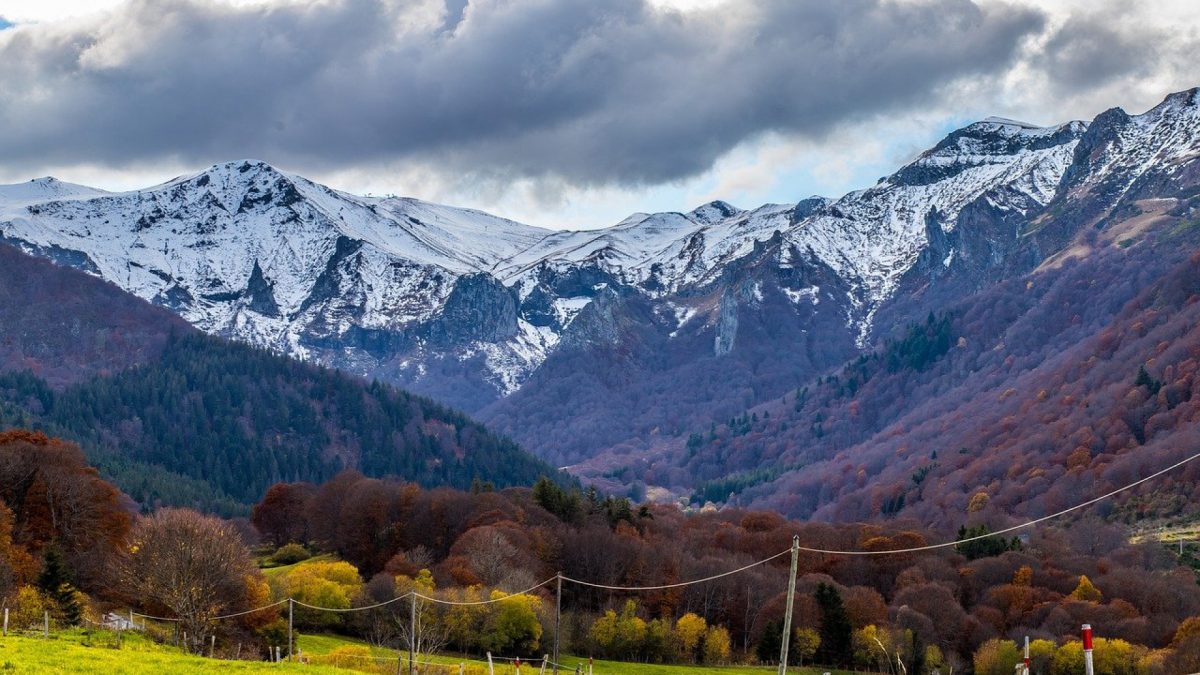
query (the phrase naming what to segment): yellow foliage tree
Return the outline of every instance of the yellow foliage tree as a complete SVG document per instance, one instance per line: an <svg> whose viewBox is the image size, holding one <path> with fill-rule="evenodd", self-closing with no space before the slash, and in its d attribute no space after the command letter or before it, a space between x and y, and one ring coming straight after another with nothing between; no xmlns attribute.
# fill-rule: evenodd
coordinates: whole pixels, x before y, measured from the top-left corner
<svg viewBox="0 0 1200 675"><path fill-rule="evenodd" d="M1172 641L1172 646L1177 646L1186 639L1195 635L1200 635L1200 617L1190 617L1181 622L1177 628L1176 632Z"/></svg>
<svg viewBox="0 0 1200 675"><path fill-rule="evenodd" d="M894 651L893 641L887 631L873 624L870 624L854 632L852 636L852 645L855 662L859 665L868 667L879 665L887 666L890 662L890 656Z"/></svg>
<svg viewBox="0 0 1200 675"><path fill-rule="evenodd" d="M800 628L795 630L789 650L795 654L801 661L800 665L814 657L820 645L820 637L818 632L810 628Z"/></svg>
<svg viewBox="0 0 1200 675"><path fill-rule="evenodd" d="M1027 565L1022 565L1014 574L1012 585L1026 587L1031 585L1033 573L1031 567Z"/></svg>
<svg viewBox="0 0 1200 675"><path fill-rule="evenodd" d="M698 615L689 612L678 619L676 623L675 634L678 649L681 657L689 662L695 663L700 642L707 628L706 621Z"/></svg>
<svg viewBox="0 0 1200 675"><path fill-rule="evenodd" d="M1034 672L1044 673L1049 671L1050 665L1057 650L1057 645L1054 641L1042 639L1037 639L1030 642L1030 653L1032 665Z"/></svg>
<svg viewBox="0 0 1200 675"><path fill-rule="evenodd" d="M352 599L362 588L362 581L357 569L351 564L343 561L323 562L300 564L271 580L272 590L277 598L292 598L299 602L312 606L339 609L349 609ZM342 618L337 614L297 608L297 614L300 622L312 625L326 625L336 623Z"/></svg>
<svg viewBox="0 0 1200 675"><path fill-rule="evenodd" d="M925 650L925 659L926 667L930 669L934 672L940 672L941 669L946 667L945 656L939 647L935 645L928 645Z"/></svg>
<svg viewBox="0 0 1200 675"><path fill-rule="evenodd" d="M1008 640L992 639L982 644L975 653L973 660L976 675L1012 675L1015 664L1021 661L1022 657L1015 643Z"/></svg>
<svg viewBox="0 0 1200 675"><path fill-rule="evenodd" d="M731 638L727 629L720 626L710 626L707 630L704 637L704 660L706 664L723 664L729 661L731 650Z"/></svg>
<svg viewBox="0 0 1200 675"><path fill-rule="evenodd" d="M482 631L482 625L487 612L487 605L453 605L445 612L443 620L447 626L448 640L459 645L477 645ZM477 585L464 588L452 588L443 593L443 598L449 600L462 603L474 603L482 600L481 588Z"/></svg>
<svg viewBox="0 0 1200 675"><path fill-rule="evenodd" d="M538 618L538 612L541 606L541 600L536 596L525 594L508 595L500 591L492 591L491 600L506 600L489 605L481 637L481 645L487 650L500 653L522 652L527 653L538 650L543 630Z"/></svg>
<svg viewBox="0 0 1200 675"><path fill-rule="evenodd" d="M1086 575L1081 575L1077 586L1069 596L1075 599L1088 602L1100 602L1102 598L1102 594L1098 588L1097 589Z"/></svg>
<svg viewBox="0 0 1200 675"><path fill-rule="evenodd" d="M989 495L985 492L980 491L974 494L969 501L968 510L969 513L975 513L984 509L990 501Z"/></svg>
<svg viewBox="0 0 1200 675"><path fill-rule="evenodd" d="M44 619L44 612L50 608L51 602L47 597L32 586L21 586L18 590L11 606L12 610L10 618L13 626L18 629L29 629L42 626Z"/></svg>
<svg viewBox="0 0 1200 675"><path fill-rule="evenodd" d="M1096 675L1139 675L1138 663L1149 654L1149 649L1139 646L1135 646L1125 640L1115 639L1095 638L1093 656ZM1078 641L1071 641L1058 648L1051 662L1049 671L1050 675L1074 675L1084 671L1084 659L1082 643Z"/></svg>

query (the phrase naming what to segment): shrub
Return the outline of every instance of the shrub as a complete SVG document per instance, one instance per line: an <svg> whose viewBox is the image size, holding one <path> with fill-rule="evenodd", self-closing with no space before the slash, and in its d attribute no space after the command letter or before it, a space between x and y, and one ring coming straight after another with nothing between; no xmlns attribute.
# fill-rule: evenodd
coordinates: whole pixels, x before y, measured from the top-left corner
<svg viewBox="0 0 1200 675"><path fill-rule="evenodd" d="M309 559L311 556L310 552L300 544L290 543L281 547L272 555L271 561L279 565L287 565L294 564Z"/></svg>

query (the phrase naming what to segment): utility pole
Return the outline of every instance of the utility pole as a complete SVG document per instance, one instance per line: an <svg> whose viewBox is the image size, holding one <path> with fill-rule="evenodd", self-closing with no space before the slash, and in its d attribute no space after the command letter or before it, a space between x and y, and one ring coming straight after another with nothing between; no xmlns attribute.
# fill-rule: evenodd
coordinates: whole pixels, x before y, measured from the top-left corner
<svg viewBox="0 0 1200 675"><path fill-rule="evenodd" d="M417 596L415 590L410 592L410 618L409 669L411 674L416 674L415 661L416 629L416 608Z"/></svg>
<svg viewBox="0 0 1200 675"><path fill-rule="evenodd" d="M561 616L562 584L562 574L557 572L556 609L554 634L553 657L553 673L557 675L558 671Z"/></svg>
<svg viewBox="0 0 1200 675"><path fill-rule="evenodd" d="M785 613L781 643L781 654L778 675L786 675L787 671L793 607L798 563L799 545L799 536L794 534L791 552L791 561Z"/></svg>
<svg viewBox="0 0 1200 675"><path fill-rule="evenodd" d="M288 603L288 656L289 662L293 660L294 639L293 636L294 614L294 600L289 596Z"/></svg>

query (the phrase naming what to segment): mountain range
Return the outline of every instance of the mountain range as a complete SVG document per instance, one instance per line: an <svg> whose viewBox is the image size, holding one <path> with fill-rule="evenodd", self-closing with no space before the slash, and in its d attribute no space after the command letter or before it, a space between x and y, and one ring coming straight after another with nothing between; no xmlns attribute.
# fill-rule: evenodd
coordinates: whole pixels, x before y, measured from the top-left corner
<svg viewBox="0 0 1200 675"><path fill-rule="evenodd" d="M143 190L113 193L46 178L0 188L0 240L26 252L98 276L210 333L404 387L465 410L546 459L609 487L656 489L675 496L718 485L795 514L814 513L819 504L786 500L788 475L861 454L913 431L900 421L926 406L964 404L962 382L985 370L996 387L1045 370L1071 346L1099 337L1146 290L1193 264L1200 150L1200 100L1195 89L1174 94L1140 116L1112 108L1093 119L1043 127L992 117L960 129L871 187L834 198L816 197L744 210L718 200L685 213L636 214L606 229L571 232L540 229L476 211L403 198L351 196L251 159L229 162ZM937 382L900 400L873 398L860 385L900 377L892 362ZM874 478L898 470L886 463L864 467L863 485L880 485L874 512L895 511L901 490ZM841 417L859 395L858 415L872 405L872 421L847 434L824 434L833 406ZM991 372L979 359L997 359L1012 346L1017 326L1038 335L1025 357ZM1084 328L1048 330L1061 315L1081 314ZM815 413L794 401L804 388L827 409ZM1066 294L1062 286L1103 278L1114 282ZM786 413L804 417L805 438L781 418ZM935 355L934 337L956 345ZM944 366L967 352L977 361ZM1021 288L1039 291L1014 301ZM975 306L995 307L981 319Z"/></svg>

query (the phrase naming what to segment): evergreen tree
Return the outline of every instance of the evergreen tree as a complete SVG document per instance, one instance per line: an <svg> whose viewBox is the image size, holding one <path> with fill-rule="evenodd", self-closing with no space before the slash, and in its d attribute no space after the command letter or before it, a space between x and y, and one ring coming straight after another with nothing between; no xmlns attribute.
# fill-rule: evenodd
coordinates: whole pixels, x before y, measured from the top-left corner
<svg viewBox="0 0 1200 675"><path fill-rule="evenodd" d="M1147 388L1148 392L1152 395L1156 395L1163 384L1150 375L1143 364L1139 368L1135 382L1135 386L1143 386Z"/></svg>
<svg viewBox="0 0 1200 675"><path fill-rule="evenodd" d="M830 665L845 666L849 664L852 658L852 627L839 593L835 587L822 582L817 587L815 597L820 613L820 642L816 658L817 662Z"/></svg>
<svg viewBox="0 0 1200 675"><path fill-rule="evenodd" d="M82 619L82 609L79 604L76 594L76 590L72 584L70 574L56 546L52 545L47 550L44 557L43 568L37 582L38 587L46 593L58 606L63 622L70 626L78 625Z"/></svg>

